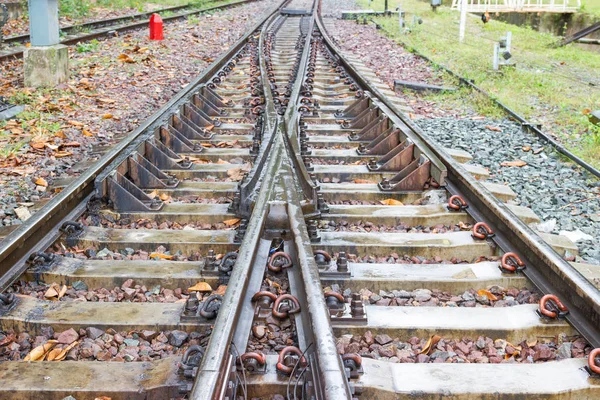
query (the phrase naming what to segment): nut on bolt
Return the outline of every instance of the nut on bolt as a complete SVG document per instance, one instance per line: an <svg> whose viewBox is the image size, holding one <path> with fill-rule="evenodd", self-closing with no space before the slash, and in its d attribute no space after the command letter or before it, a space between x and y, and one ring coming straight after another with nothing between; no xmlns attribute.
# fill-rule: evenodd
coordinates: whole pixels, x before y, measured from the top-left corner
<svg viewBox="0 0 600 400"><path fill-rule="evenodd" d="M337 271L343 273L347 273L348 271L348 264L345 252L339 252L338 256L336 261Z"/></svg>
<svg viewBox="0 0 600 400"><path fill-rule="evenodd" d="M354 318L361 318L365 316L364 306L363 302L359 293L353 293L352 295L351 306L351 316Z"/></svg>

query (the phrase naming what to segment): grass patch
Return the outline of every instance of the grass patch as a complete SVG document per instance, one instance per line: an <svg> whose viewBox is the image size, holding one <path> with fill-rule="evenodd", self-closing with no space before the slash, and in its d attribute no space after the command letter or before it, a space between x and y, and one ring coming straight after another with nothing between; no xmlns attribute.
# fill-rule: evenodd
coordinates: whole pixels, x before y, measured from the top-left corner
<svg viewBox="0 0 600 400"><path fill-rule="evenodd" d="M99 45L100 43L98 40L94 39L88 42L78 43L77 43L76 47L76 51L79 53L95 52L99 49Z"/></svg>
<svg viewBox="0 0 600 400"><path fill-rule="evenodd" d="M443 6L433 13L428 3L414 0L401 0L402 9L406 11L409 33L400 34L397 16L375 18L391 38L398 40L458 74L473 81L492 96L532 122L543 124L545 130L555 133L573 152L600 168L600 148L597 127L590 123L585 115L586 109L600 109L600 54L569 45L561 48L550 47L559 39L551 35L493 20L485 25L475 16L468 16L465 40L461 45L458 41L460 13ZM510 30L513 38L512 55L517 67L494 72L492 68L493 45ZM463 94L475 108L486 115L498 116L498 108L471 94ZM370 9L383 10L384 0L371 1ZM423 24L412 26L412 18L415 14L424 20ZM401 1L389 0L389 8L394 10ZM364 8L368 8L368 0L358 0ZM454 96L461 96L460 92Z"/></svg>
<svg viewBox="0 0 600 400"><path fill-rule="evenodd" d="M600 0L581 0L581 4L580 11L594 15L599 16L600 16Z"/></svg>
<svg viewBox="0 0 600 400"><path fill-rule="evenodd" d="M204 4L205 0L154 0L150 2L139 0L59 0L59 11L60 15L72 18L82 18L90 16L95 8L102 8L114 10L128 8L135 9L141 12L145 11L148 3L166 8L172 6L177 6L189 4Z"/></svg>

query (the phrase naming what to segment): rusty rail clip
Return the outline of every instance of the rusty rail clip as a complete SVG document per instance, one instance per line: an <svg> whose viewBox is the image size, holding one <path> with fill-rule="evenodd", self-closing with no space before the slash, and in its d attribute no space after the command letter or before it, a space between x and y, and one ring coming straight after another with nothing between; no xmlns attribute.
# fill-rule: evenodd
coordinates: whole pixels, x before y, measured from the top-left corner
<svg viewBox="0 0 600 400"><path fill-rule="evenodd" d="M539 308L537 311L538 315L543 318L555 319L560 318L565 318L569 312L567 307L562 303L556 295L552 294L548 294L543 296L540 300L539 304Z"/></svg>

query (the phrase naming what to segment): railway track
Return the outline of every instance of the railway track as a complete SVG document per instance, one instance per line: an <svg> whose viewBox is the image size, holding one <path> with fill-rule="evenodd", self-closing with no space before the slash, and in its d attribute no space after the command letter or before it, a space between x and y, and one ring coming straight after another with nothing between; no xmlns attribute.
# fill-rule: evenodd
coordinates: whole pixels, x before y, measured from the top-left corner
<svg viewBox="0 0 600 400"><path fill-rule="evenodd" d="M147 28L150 16L155 13L163 14L163 22L174 21L207 12L230 8L256 0L239 0L227 3L205 7L201 5L192 3L184 5L164 8L150 12L89 22L84 24L62 27L61 32L62 37L61 44L67 45L71 45L96 39L110 37L133 30ZM0 42L0 61L9 59L22 58L24 52L30 40L30 36L28 34L5 37Z"/></svg>
<svg viewBox="0 0 600 400"><path fill-rule="evenodd" d="M537 218L529 210L505 204L514 195L509 188L485 184L485 170L463 164L470 155L439 148L405 117L389 89L355 59L340 53L327 34L318 1L294 0L282 3L182 92L0 243L1 286L0 322L1 398L128 398L259 399L516 398L597 398L600 388L595 348L600 347L599 293L562 255L577 248L560 237L537 237L525 223Z"/></svg>

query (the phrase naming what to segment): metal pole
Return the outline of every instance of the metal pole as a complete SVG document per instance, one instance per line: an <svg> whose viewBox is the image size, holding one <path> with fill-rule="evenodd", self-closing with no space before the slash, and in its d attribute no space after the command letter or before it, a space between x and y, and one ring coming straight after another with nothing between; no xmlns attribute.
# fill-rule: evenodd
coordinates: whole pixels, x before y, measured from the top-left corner
<svg viewBox="0 0 600 400"><path fill-rule="evenodd" d="M401 35L403 32L404 20L403 22L402 9L400 4L397 9L398 13L399 23L399 31Z"/></svg>
<svg viewBox="0 0 600 400"><path fill-rule="evenodd" d="M386 15L388 12L388 0L385 0L385 9L384 11Z"/></svg>
<svg viewBox="0 0 600 400"><path fill-rule="evenodd" d="M499 43L495 43L494 45L493 64L493 69L497 71L499 68Z"/></svg>
<svg viewBox="0 0 600 400"><path fill-rule="evenodd" d="M459 41L461 44L464 40L465 34L466 21L467 13L467 5L468 0L462 0L461 3L460 27L459 30Z"/></svg>
<svg viewBox="0 0 600 400"><path fill-rule="evenodd" d="M58 0L28 0L30 23L31 46L51 46L59 43Z"/></svg>

